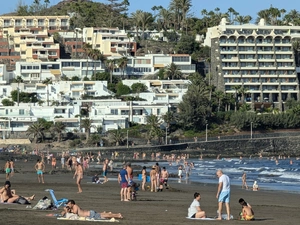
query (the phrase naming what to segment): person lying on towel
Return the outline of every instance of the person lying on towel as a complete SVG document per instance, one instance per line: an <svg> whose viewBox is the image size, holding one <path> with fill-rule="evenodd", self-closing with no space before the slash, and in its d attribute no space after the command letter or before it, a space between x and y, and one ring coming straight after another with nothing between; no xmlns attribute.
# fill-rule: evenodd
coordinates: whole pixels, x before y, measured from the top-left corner
<svg viewBox="0 0 300 225"><path fill-rule="evenodd" d="M97 213L96 211L92 210L84 210L79 207L75 202L74 200L68 200L68 201L65 208L64 206L64 210L61 213L62 216L64 216L68 213L72 213L79 216L80 217L85 217L91 219L99 220L102 219L119 218L123 218L121 214L122 213L114 213L108 212Z"/></svg>

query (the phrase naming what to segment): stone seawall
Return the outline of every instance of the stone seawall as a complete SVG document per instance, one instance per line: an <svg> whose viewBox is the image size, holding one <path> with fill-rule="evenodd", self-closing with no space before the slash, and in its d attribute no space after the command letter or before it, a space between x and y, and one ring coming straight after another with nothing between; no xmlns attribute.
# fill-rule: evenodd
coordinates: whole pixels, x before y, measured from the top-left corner
<svg viewBox="0 0 300 225"><path fill-rule="evenodd" d="M206 157L211 157L213 158L220 154L223 157L231 157L248 156L252 155L253 157L258 156L261 152L263 156L283 155L288 156L300 156L300 136L294 136L292 137L262 138L263 139L249 139L227 140L214 141L191 143L186 143L170 145L148 146L130 146L127 150L126 146L116 147L88 148L84 148L76 149L78 151L89 151L96 152L100 150L105 152L109 152L116 151L122 154L133 154L133 152L146 152L148 157L151 152L159 152L168 154L171 153L179 154L184 153L188 153L192 157L199 157L201 153Z"/></svg>

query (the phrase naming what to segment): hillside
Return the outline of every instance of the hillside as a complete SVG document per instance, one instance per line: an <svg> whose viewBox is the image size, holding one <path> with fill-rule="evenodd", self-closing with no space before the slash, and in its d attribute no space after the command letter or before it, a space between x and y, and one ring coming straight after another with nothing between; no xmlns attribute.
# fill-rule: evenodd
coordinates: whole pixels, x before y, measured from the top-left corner
<svg viewBox="0 0 300 225"><path fill-rule="evenodd" d="M122 27L124 22L124 18L123 13L127 10L125 5L119 0L113 0L113 4L105 4L98 2L94 2L90 0L64 0L53 6L49 7L45 4L19 5L16 10L16 12L5 14L2 16L7 16L11 15L18 16L36 16L41 15L45 16L50 15L69 15L73 18L71 20L71 24L75 27L99 27L103 26L110 27Z"/></svg>

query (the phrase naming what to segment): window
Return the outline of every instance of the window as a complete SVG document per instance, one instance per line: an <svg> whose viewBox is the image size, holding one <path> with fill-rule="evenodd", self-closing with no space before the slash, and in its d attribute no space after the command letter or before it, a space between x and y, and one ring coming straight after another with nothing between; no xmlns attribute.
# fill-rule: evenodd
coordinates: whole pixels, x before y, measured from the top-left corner
<svg viewBox="0 0 300 225"><path fill-rule="evenodd" d="M15 48L19 48L21 46L19 44L15 44Z"/></svg>
<svg viewBox="0 0 300 225"><path fill-rule="evenodd" d="M87 40L90 41L93 39L90 37L88 37Z"/></svg>
<svg viewBox="0 0 300 225"><path fill-rule="evenodd" d="M21 54L24 55L27 53L25 51L21 51Z"/></svg>
<svg viewBox="0 0 300 225"><path fill-rule="evenodd" d="M24 115L25 113L24 114L24 109L19 109L19 115Z"/></svg>
<svg viewBox="0 0 300 225"><path fill-rule="evenodd" d="M111 114L114 115L118 115L118 109L111 109Z"/></svg>
<svg viewBox="0 0 300 225"><path fill-rule="evenodd" d="M21 66L21 70L26 69L26 66Z"/></svg>
<svg viewBox="0 0 300 225"><path fill-rule="evenodd" d="M32 68L32 66L27 66L27 70L31 70Z"/></svg>
<svg viewBox="0 0 300 225"><path fill-rule="evenodd" d="M80 62L62 62L62 67L80 67Z"/></svg>
<svg viewBox="0 0 300 225"><path fill-rule="evenodd" d="M151 59L135 59L135 64L151 64Z"/></svg>
<svg viewBox="0 0 300 225"><path fill-rule="evenodd" d="M100 48L100 44L96 44L96 48Z"/></svg>
<svg viewBox="0 0 300 225"><path fill-rule="evenodd" d="M38 70L39 68L39 66L33 66L33 69Z"/></svg>
<svg viewBox="0 0 300 225"><path fill-rule="evenodd" d="M172 58L172 62L189 62L189 56L173 56Z"/></svg>
<svg viewBox="0 0 300 225"><path fill-rule="evenodd" d="M37 73L32 73L31 76L33 78L39 78L39 74Z"/></svg>

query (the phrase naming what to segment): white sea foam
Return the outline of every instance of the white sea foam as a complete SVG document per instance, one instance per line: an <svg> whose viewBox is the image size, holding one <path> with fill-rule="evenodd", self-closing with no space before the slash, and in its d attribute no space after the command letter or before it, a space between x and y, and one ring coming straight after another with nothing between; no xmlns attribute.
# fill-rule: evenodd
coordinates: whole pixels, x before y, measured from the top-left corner
<svg viewBox="0 0 300 225"><path fill-rule="evenodd" d="M291 179L300 180L300 178L299 174L291 173L283 173L280 177L280 178Z"/></svg>

